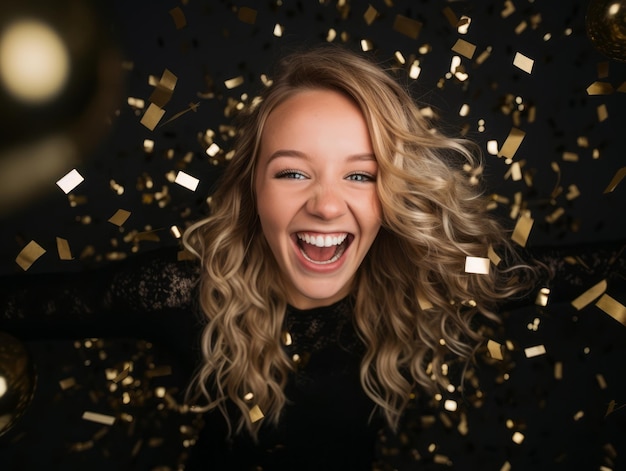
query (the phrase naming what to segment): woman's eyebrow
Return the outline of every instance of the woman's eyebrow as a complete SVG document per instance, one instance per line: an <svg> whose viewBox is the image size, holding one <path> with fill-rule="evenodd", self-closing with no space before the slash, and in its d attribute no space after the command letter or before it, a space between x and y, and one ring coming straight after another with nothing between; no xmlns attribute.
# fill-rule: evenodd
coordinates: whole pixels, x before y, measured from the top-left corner
<svg viewBox="0 0 626 471"><path fill-rule="evenodd" d="M293 157L305 159L310 161L310 157L305 153L297 150L289 149L281 149L272 153L268 159L267 163L271 162L273 159L281 157ZM376 161L376 156L372 153L359 153L357 154L353 154L348 156L346 160L350 162L357 161Z"/></svg>

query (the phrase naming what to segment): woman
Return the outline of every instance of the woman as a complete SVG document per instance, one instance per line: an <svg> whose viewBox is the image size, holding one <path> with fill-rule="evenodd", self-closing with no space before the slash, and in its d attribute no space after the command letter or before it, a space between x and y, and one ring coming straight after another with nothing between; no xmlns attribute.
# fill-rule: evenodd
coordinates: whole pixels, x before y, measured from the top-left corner
<svg viewBox="0 0 626 471"><path fill-rule="evenodd" d="M251 450L264 450L254 458L263 469L308 469L335 464L337 469L366 469L371 466L376 431L383 425L395 431L412 394L433 394L450 385L441 367L452 358L467 361L482 339L476 328L475 316L496 321L499 302L529 293L537 283L540 270L521 261L499 223L488 214L476 179L482 165L471 144L442 134L431 125L396 79L370 60L339 47L325 46L287 56L280 64L271 83L241 118L235 153L212 200L211 216L191 226L184 236L185 246L200 259L202 266L199 290L200 302L206 321L201 344L203 360L190 390L190 401L205 403L204 409L221 411L233 437L232 456L251 456ZM478 274L465 271L467 256L487 260L490 250L503 260Z"/></svg>

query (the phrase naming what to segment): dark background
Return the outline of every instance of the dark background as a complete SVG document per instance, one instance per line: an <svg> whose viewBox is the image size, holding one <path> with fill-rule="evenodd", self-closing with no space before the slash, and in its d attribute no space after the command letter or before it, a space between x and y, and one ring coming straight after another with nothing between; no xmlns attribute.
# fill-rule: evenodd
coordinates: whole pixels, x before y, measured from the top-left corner
<svg viewBox="0 0 626 471"><path fill-rule="evenodd" d="M214 0L85 2L62 0L47 8L47 2L7 2L1 17L6 22L14 12L34 11L63 26L82 47L75 55L72 85L56 102L38 109L22 109L7 96L1 95L0 158L12 158L16 149L59 135L69 136L78 152L75 162L27 194L4 201L0 234L0 274L23 274L14 259L31 239L47 250L29 269L28 273L76 271L180 242L170 228L181 228L206 213L206 200L225 162L231 140L228 131L233 109L240 101L249 101L262 86L261 74L269 74L274 60L288 50L325 41L331 27L348 47L359 49L361 40L372 41L371 55L394 68L399 80L408 84L416 99L436 112L447 132L462 134L478 142L485 154L487 193L500 195L494 209L512 229L518 213L515 202L535 220L528 247L563 247L584 243L600 245L625 239L625 182L609 193L603 192L617 171L624 166L626 93L589 96L586 89L599 79L617 88L626 82L626 62L600 53L585 29L588 1L408 1L265 1L231 2ZM176 360L135 340L111 339L99 348L109 354L85 364L86 344L52 340L29 345L41 372L36 399L23 423L32 428L13 437L16 453L3 452L1 460L23 459L31 448L39 451L41 461L76 469L100 459L105 469L153 469L158 464L172 466L184 456L186 436L192 435L192 419L176 410L164 415L156 398L134 403L152 436L119 424L98 436L99 428L79 419L84 409L95 404L112 406L105 394L93 395L107 386L103 378L93 373L95 361L102 369L129 358L176 364ZM546 410L557 411L554 420L567 416L565 428L583 427L580 443L600 434L608 393L598 396L597 384L589 385L589 394L570 383L555 384L550 365L534 364L528 371L541 386L533 389L519 377L510 387L533 399L528 410L521 407L509 415L521 417L514 428L471 429L484 442L498 443L498 435L524 429L523 422L547 426ZM622 346L585 364L583 346L620 343L622 324L614 323L590 341L582 326L568 333L546 328L541 337L562 353L566 366L593 371L599 363L620 381L624 355ZM166 68L179 78L159 125L152 132L139 122L154 90L149 77L159 80ZM513 126L527 133L513 160L523 163L524 180L505 179L509 166L505 159L487 153L486 144L493 139L501 147ZM541 432L523 446L496 453L496 462L485 459L484 469L506 469L504 464L541 448ZM477 46L474 58L461 60L467 81L448 75L458 37ZM75 167L86 180L66 196L54 183ZM416 39L394 29L397 14L417 20L422 24ZM195 193L172 182L172 175L181 170L201 180ZM472 18L467 34L461 34L443 13L446 6L458 17ZM517 51L535 60L531 75L512 65ZM56 237L68 240L74 260L59 260ZM59 391L57 381L74 374L82 388ZM121 228L107 220L120 208L132 213ZM211 158L205 152L210 142L201 137L213 132L221 151ZM408 66L414 58L420 60L421 74L416 81L407 77ZM594 464L610 466L610 452L589 455ZM560 456L557 449L540 455L550 470ZM178 28L171 11L179 7L187 24ZM363 16L370 5L379 14L369 26ZM229 90L224 81L242 76L244 84ZM571 420L580 408L588 411L588 422ZM535 334L525 327L532 317L519 319L519 328L526 336ZM609 119L598 121L598 106L605 105ZM581 394L594 407L572 405ZM133 391L152 390L153 377ZM581 192L579 198L567 199L572 184ZM129 97L145 101L144 108L129 105ZM476 58L490 47L490 56L480 65ZM75 21L76 5L81 5L84 22ZM241 16L243 6L254 10L257 17ZM277 23L285 27L281 38L272 34ZM155 142L151 153L143 149L146 138ZM194 103L196 109L165 122ZM393 59L398 50L407 61L405 66ZM564 152L577 154L577 161L564 161ZM466 445L453 451L460 457L469 452ZM506 17L502 13L510 2L516 8ZM470 106L467 116L458 115L463 104ZM562 215L552 221L548 217L562 208ZM436 438L437 442L449 432L445 426ZM76 446L93 439L91 446Z"/></svg>

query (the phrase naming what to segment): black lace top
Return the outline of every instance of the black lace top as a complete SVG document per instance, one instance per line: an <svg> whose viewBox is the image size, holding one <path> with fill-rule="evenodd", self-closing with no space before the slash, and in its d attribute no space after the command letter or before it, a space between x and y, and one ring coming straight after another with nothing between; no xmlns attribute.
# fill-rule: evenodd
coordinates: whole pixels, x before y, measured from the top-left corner
<svg viewBox="0 0 626 471"><path fill-rule="evenodd" d="M624 243L619 243L535 251L555 272L548 307L539 307L529 298L503 308L503 329L491 335L508 348L503 361L495 361L484 352L478 355L475 378L480 378L479 386L472 381L461 393L451 393L459 408L453 412L441 398L434 401L419 395L410 405L398 434L387 431L359 383L359 365L363 347L351 323L352 307L349 298L323 308L304 311L289 308L284 325L293 342L284 347L289 355L299 357L299 367L290 379L286 391L289 401L278 428L265 423L256 444L245 433L226 439L226 426L220 413L210 412L204 416L204 425L185 469L229 470L334 469L351 470L384 469L451 469L500 469L512 465L516 469L571 469L572 464L587 463L595 469L607 462L607 443L614 450L626 446L623 414L618 405L626 403L626 381L623 374L626 339L626 327L619 322L619 304L626 304ZM184 360L189 379L199 361L198 340L204 322L195 301L196 263L177 261L175 249L147 253L88 272L42 275L23 274L4 278L0 285L0 329L23 339L134 336L164 344ZM579 312L570 305L572 300L603 279L609 280L606 292L618 305L615 319L592 304ZM531 359L525 353L525 348L543 345L548 352ZM614 407L606 422L603 418L612 399ZM609 464L625 463L626 450L621 461L613 455ZM459 422L479 434L463 433ZM556 378L555 367L565 372ZM620 433L611 436L616 426Z"/></svg>

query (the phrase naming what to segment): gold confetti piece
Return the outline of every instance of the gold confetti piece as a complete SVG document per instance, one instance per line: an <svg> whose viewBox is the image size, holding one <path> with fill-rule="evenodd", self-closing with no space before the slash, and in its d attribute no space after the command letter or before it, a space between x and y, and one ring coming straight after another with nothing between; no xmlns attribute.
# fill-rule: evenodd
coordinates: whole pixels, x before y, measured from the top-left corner
<svg viewBox="0 0 626 471"><path fill-rule="evenodd" d="M504 8L501 12L501 18L505 18L509 16L515 12L515 7L512 1L513 0L505 0L504 4L505 4Z"/></svg>
<svg viewBox="0 0 626 471"><path fill-rule="evenodd" d="M597 112L598 120L599 122L603 122L608 119L608 110L605 104L602 104L597 107Z"/></svg>
<svg viewBox="0 0 626 471"><path fill-rule="evenodd" d="M421 30L422 24L418 21L408 17L398 14L397 14L394 21L393 25L393 29L398 32L407 36L413 39L417 39Z"/></svg>
<svg viewBox="0 0 626 471"><path fill-rule="evenodd" d="M288 332L283 332L281 337L282 341L285 346L288 346L292 345L292 337L290 333Z"/></svg>
<svg viewBox="0 0 626 471"><path fill-rule="evenodd" d="M590 85L586 90L588 95L606 95L610 94L614 92L614 88L610 83L606 82L596 81Z"/></svg>
<svg viewBox="0 0 626 471"><path fill-rule="evenodd" d="M522 214L518 219L514 228L511 238L511 240L515 242L522 247L525 247L533 225L535 221L530 217L524 214Z"/></svg>
<svg viewBox="0 0 626 471"><path fill-rule="evenodd" d="M576 412L573 417L575 421L577 421L584 417L584 411L581 410L581 411Z"/></svg>
<svg viewBox="0 0 626 471"><path fill-rule="evenodd" d="M538 346L528 347L524 349L524 352L527 358L530 358L543 355L546 354L546 350L544 345L536 345Z"/></svg>
<svg viewBox="0 0 626 471"><path fill-rule="evenodd" d="M519 162L513 162L510 167L509 171L505 174L505 180L509 175L513 181L520 181L522 178L522 172L521 167Z"/></svg>
<svg viewBox="0 0 626 471"><path fill-rule="evenodd" d="M453 412L456 411L458 406L456 401L449 399L444 402L444 408L449 411Z"/></svg>
<svg viewBox="0 0 626 471"><path fill-rule="evenodd" d="M372 24L377 17L378 15L378 11L371 5L369 5L366 11L363 16L365 21L368 26Z"/></svg>
<svg viewBox="0 0 626 471"><path fill-rule="evenodd" d="M499 344L499 343L492 340L488 340L487 345L488 351L491 357L498 360L504 360L503 351L503 345Z"/></svg>
<svg viewBox="0 0 626 471"><path fill-rule="evenodd" d="M524 71L529 74L531 74L534 63L534 60L524 55L519 52L517 52L514 58L513 65Z"/></svg>
<svg viewBox="0 0 626 471"><path fill-rule="evenodd" d="M155 87L149 99L150 102L162 109L170 100L173 94L177 81L177 76L167 69L165 69L161 77Z"/></svg>
<svg viewBox="0 0 626 471"><path fill-rule="evenodd" d="M224 81L224 83L227 89L232 89L237 87L243 84L244 80L243 76L238 76Z"/></svg>
<svg viewBox="0 0 626 471"><path fill-rule="evenodd" d="M600 388L603 390L607 389L608 386L606 381L602 374L596 374L596 379Z"/></svg>
<svg viewBox="0 0 626 471"><path fill-rule="evenodd" d="M247 392L243 397L244 401L248 402L252 400L254 398L254 394L251 392Z"/></svg>
<svg viewBox="0 0 626 471"><path fill-rule="evenodd" d="M568 188L568 193L565 195L567 200L572 200L580 196L580 192L578 188L575 184L571 184Z"/></svg>
<svg viewBox="0 0 626 471"><path fill-rule="evenodd" d="M511 471L511 466L510 462L506 461L502 466L500 469L500 471Z"/></svg>
<svg viewBox="0 0 626 471"><path fill-rule="evenodd" d="M560 380L563 378L563 363L561 362L556 362L554 366L554 375L555 379Z"/></svg>
<svg viewBox="0 0 626 471"><path fill-rule="evenodd" d="M550 289L546 287L542 287L538 292L535 300L535 304L541 306L546 306L548 303L550 293Z"/></svg>
<svg viewBox="0 0 626 471"><path fill-rule="evenodd" d="M608 186L607 186L603 192L605 194L611 192L613 192L617 186L626 175L626 167L622 167L616 172Z"/></svg>
<svg viewBox="0 0 626 471"><path fill-rule="evenodd" d="M200 180L182 171L179 171L175 178L174 182L192 191L196 190Z"/></svg>
<svg viewBox="0 0 626 471"><path fill-rule="evenodd" d="M103 424L106 425L113 425L115 422L115 417L98 413L87 411L85 411L82 416L82 419L85 420Z"/></svg>
<svg viewBox="0 0 626 471"><path fill-rule="evenodd" d="M169 11L169 13L173 20L175 25L176 29L180 29L184 28L187 24L185 15L181 8L177 6Z"/></svg>
<svg viewBox="0 0 626 471"><path fill-rule="evenodd" d="M489 258L467 256L465 263L465 272L468 273L485 274L489 274L490 262Z"/></svg>
<svg viewBox="0 0 626 471"><path fill-rule="evenodd" d="M509 133L502 147L496 156L501 157L506 157L512 159L517 151L523 140L525 136L525 132L517 128L513 127Z"/></svg>
<svg viewBox="0 0 626 471"><path fill-rule="evenodd" d="M362 51L366 52L372 50L374 47L374 45L372 41L368 39L362 39L360 43Z"/></svg>
<svg viewBox="0 0 626 471"><path fill-rule="evenodd" d="M571 305L578 310L582 309L599 297L606 291L607 287L607 280L603 280L598 283L587 290L571 302Z"/></svg>
<svg viewBox="0 0 626 471"><path fill-rule="evenodd" d="M617 91L622 93L626 93L626 82L625 80L617 89Z"/></svg>
<svg viewBox="0 0 626 471"><path fill-rule="evenodd" d="M528 24L526 21L521 21L515 29L516 30L514 30L517 35L519 35L527 28Z"/></svg>
<svg viewBox="0 0 626 471"><path fill-rule="evenodd" d="M423 311L433 308L433 304L427 299L421 291L422 290L418 290L417 297L418 303L420 307Z"/></svg>
<svg viewBox="0 0 626 471"><path fill-rule="evenodd" d="M143 375L147 378L153 378L169 376L172 374L172 367L168 365L162 365L146 371Z"/></svg>
<svg viewBox="0 0 626 471"><path fill-rule="evenodd" d="M120 227L124 224L131 214L128 210L118 209L116 212L108 221L109 222Z"/></svg>
<svg viewBox="0 0 626 471"><path fill-rule="evenodd" d="M608 78L609 74L609 63L608 61L604 61L597 64L597 68L598 78L602 79L603 78Z"/></svg>
<svg viewBox="0 0 626 471"><path fill-rule="evenodd" d="M607 314L612 317L619 322L626 326L626 306L625 306L607 294L606 293L596 302L596 306L602 310Z"/></svg>
<svg viewBox="0 0 626 471"><path fill-rule="evenodd" d="M254 423L260 420L264 417L264 415L258 405L255 405L249 410L249 414L251 422Z"/></svg>
<svg viewBox="0 0 626 471"><path fill-rule="evenodd" d="M437 464L448 465L448 466L452 464L450 460L447 456L439 454L435 454L433 457L433 462Z"/></svg>
<svg viewBox="0 0 626 471"><path fill-rule="evenodd" d="M452 50L453 51L471 60L476 50L476 46L462 39L457 39L456 43L453 45Z"/></svg>
<svg viewBox="0 0 626 471"><path fill-rule="evenodd" d="M521 432L515 432L512 437L512 441L515 443L519 445L520 444L524 441L525 437Z"/></svg>
<svg viewBox="0 0 626 471"><path fill-rule="evenodd" d="M152 102L142 117L140 123L150 130L154 130L156 126L163 116L165 114L165 110L164 110Z"/></svg>
<svg viewBox="0 0 626 471"><path fill-rule="evenodd" d="M72 260L73 258L69 245L68 241L62 238L56 237L57 249L60 260Z"/></svg>
<svg viewBox="0 0 626 471"><path fill-rule="evenodd" d="M494 266L498 266L499 265L501 261L501 257L496 253L491 245L489 245L488 250L488 257L491 262Z"/></svg>
<svg viewBox="0 0 626 471"><path fill-rule="evenodd" d="M255 24L257 16L257 11L251 8L247 7L240 7L238 11L237 18L241 21L248 24Z"/></svg>
<svg viewBox="0 0 626 471"><path fill-rule="evenodd" d="M75 386L77 384L75 378L71 377L59 381L59 385L62 390L66 390L71 388Z"/></svg>
<svg viewBox="0 0 626 471"><path fill-rule="evenodd" d="M452 27L456 28L458 24L458 19L456 15L452 9L448 6L442 10L442 12L449 23Z"/></svg>
<svg viewBox="0 0 626 471"><path fill-rule="evenodd" d="M25 271L29 269L35 261L41 257L46 251L38 244L33 240L32 240L20 251L15 260L18 265Z"/></svg>
<svg viewBox="0 0 626 471"><path fill-rule="evenodd" d="M67 194L75 188L85 180L76 169L73 169L63 177L55 183L64 191L65 194Z"/></svg>
<svg viewBox="0 0 626 471"><path fill-rule="evenodd" d="M565 212L564 208L560 207L556 209L550 214L545 217L546 222L550 223L551 224L553 223L561 217Z"/></svg>
<svg viewBox="0 0 626 471"><path fill-rule="evenodd" d="M567 152L563 152L562 157L563 161L574 162L578 162L579 158L578 154L573 152L571 152L565 151Z"/></svg>
<svg viewBox="0 0 626 471"><path fill-rule="evenodd" d="M284 33L285 29L284 26L280 25L281 24L276 23L274 27L273 34L276 37L282 37Z"/></svg>

